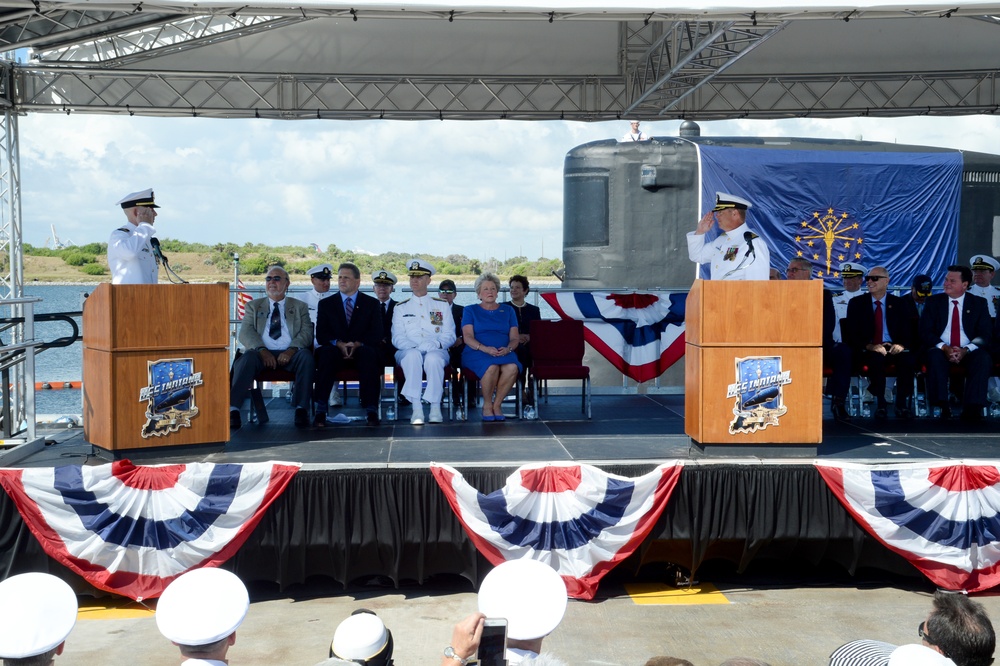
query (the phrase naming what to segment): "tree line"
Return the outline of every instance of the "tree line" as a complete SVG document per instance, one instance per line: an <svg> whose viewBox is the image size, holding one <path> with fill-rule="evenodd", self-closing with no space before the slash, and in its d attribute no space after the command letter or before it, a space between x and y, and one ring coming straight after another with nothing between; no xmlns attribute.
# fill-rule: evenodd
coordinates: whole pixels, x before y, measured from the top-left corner
<svg viewBox="0 0 1000 666"><path fill-rule="evenodd" d="M329 245L325 251L319 251L313 246L273 246L251 243L222 243L211 245L161 238L161 248L168 256L172 253L189 253L206 254L205 263L224 271L232 270L235 255L239 256L241 275L264 275L270 265L280 265L292 275L305 275L308 270L319 263L330 263L336 268L341 262L352 262L358 265L363 275L368 275L383 268L399 275L405 274L407 260L415 256L430 261L440 275L477 275L487 270L504 275L522 274L531 277L548 277L564 267L561 259L540 258L533 261L522 255L501 260L493 258L484 261L459 254L440 256L425 254L414 255L391 252L375 255L342 250L334 245ZM108 271L102 260L107 254L107 243L92 243L60 249L52 249L23 244L24 255L61 257L68 265L77 267L88 275L103 275Z"/></svg>

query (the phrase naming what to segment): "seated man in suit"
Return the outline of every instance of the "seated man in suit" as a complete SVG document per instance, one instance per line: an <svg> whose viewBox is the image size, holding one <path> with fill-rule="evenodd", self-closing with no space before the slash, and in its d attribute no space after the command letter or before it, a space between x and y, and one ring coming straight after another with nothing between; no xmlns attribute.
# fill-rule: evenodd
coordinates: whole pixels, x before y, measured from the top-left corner
<svg viewBox="0 0 1000 666"><path fill-rule="evenodd" d="M325 427L329 395L339 373L344 367L353 366L358 369L361 405L366 409L368 425L379 425L378 408L381 393L383 368L380 347L383 336L381 307L377 299L359 291L361 279L360 269L354 263L344 262L338 268L338 293L320 302L317 315L317 377L314 400L315 408L314 427Z"/></svg>
<svg viewBox="0 0 1000 666"><path fill-rule="evenodd" d="M246 307L246 313L239 330L238 339L245 351L234 363L232 371L230 425L233 430L241 428L240 408L248 394L254 379L265 369L285 369L295 374L293 401L296 408L294 422L297 427L309 427L308 412L314 373L314 361L310 348L313 341L313 329L306 302L285 296L290 283L287 272L281 266L270 266L265 277L267 297L253 300Z"/></svg>
<svg viewBox="0 0 1000 666"><path fill-rule="evenodd" d="M895 415L899 418L909 418L913 415L907 401L912 397L915 366L914 350L918 319L912 299L895 296L887 293L889 274L885 267L878 266L871 268L865 279L869 291L849 300L844 336L853 353L855 362L867 368L870 390L877 400L875 418L887 417L885 393L887 364L895 364L897 380Z"/></svg>
<svg viewBox="0 0 1000 666"><path fill-rule="evenodd" d="M966 380L963 401L962 419L979 420L986 401L987 385L992 363L989 351L992 343L992 324L986 300L967 292L972 280L972 270L966 266L954 265L948 267L943 294L936 294L927 298L919 323L920 340L924 347L927 367L927 394L932 405L940 406L942 419L951 417L948 399L949 369L951 365L960 365L966 369Z"/></svg>
<svg viewBox="0 0 1000 666"><path fill-rule="evenodd" d="M373 292L378 300L382 316L383 337L380 346L381 360L383 367L393 367L395 363L395 354L396 350L392 345L391 327L394 308L397 302L390 298L398 279L394 274L384 269L380 269L372 274Z"/></svg>

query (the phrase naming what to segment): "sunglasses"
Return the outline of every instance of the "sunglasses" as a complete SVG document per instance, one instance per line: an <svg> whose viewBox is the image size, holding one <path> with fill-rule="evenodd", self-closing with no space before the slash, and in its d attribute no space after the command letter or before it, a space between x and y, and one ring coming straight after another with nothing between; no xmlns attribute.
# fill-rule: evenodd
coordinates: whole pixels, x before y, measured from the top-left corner
<svg viewBox="0 0 1000 666"><path fill-rule="evenodd" d="M883 279L887 279L887 277L885 276L867 276L863 279L866 281L872 281L876 282Z"/></svg>
<svg viewBox="0 0 1000 666"><path fill-rule="evenodd" d="M453 290L443 289L444 290L439 290L439 293L444 294L452 294L457 293Z"/></svg>
<svg viewBox="0 0 1000 666"><path fill-rule="evenodd" d="M266 276L265 279L266 282L279 282L284 280L285 278L282 276Z"/></svg>

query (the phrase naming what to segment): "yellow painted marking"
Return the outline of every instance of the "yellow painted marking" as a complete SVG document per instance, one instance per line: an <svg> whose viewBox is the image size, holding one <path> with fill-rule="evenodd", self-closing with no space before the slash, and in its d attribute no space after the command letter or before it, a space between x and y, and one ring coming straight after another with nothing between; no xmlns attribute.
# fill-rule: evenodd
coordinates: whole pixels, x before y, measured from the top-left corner
<svg viewBox="0 0 1000 666"><path fill-rule="evenodd" d="M637 605L717 605L730 603L726 597L713 585L709 583L700 583L690 587L674 587L659 583L643 583L639 584L625 584L625 590Z"/></svg>
<svg viewBox="0 0 1000 666"><path fill-rule="evenodd" d="M139 619L154 616L155 604L146 603L148 608L130 599L112 598L95 600L81 601L78 613L78 619L83 620Z"/></svg>

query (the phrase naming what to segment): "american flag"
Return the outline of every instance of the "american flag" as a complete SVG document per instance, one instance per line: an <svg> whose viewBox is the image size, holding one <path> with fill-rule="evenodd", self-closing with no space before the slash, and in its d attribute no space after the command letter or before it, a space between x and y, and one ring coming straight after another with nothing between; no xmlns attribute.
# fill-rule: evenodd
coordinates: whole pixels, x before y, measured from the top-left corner
<svg viewBox="0 0 1000 666"><path fill-rule="evenodd" d="M236 302L236 309L237 319L243 320L245 314L245 306L252 300L252 296L247 292L244 284L241 279L238 279L237 285Z"/></svg>

